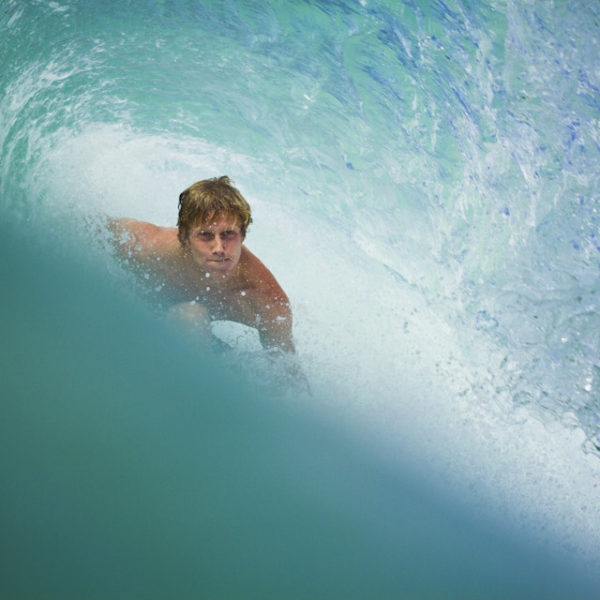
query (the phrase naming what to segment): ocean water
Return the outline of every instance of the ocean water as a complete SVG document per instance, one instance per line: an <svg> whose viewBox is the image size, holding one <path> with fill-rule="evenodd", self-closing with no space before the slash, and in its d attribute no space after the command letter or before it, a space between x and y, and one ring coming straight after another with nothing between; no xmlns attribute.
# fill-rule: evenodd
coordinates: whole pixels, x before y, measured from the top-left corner
<svg viewBox="0 0 600 600"><path fill-rule="evenodd" d="M430 1L85 1L4 0L0 8L0 181L3 359L2 452L3 576L10 597L422 597L571 597L600 574L600 68L600 7L596 2ZM310 385L310 394L280 379L281 366L262 355L252 332L221 323L214 330L237 347L224 357L202 356L149 308L144 296L107 247L101 219L107 214L175 225L178 193L196 180L222 174L230 175L254 209L247 244L272 270L292 300L298 361Z"/></svg>

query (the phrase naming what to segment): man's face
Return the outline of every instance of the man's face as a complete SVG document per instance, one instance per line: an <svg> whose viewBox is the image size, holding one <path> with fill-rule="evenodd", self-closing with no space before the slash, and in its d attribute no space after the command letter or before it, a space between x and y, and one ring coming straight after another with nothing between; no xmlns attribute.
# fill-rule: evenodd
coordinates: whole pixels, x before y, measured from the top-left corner
<svg viewBox="0 0 600 600"><path fill-rule="evenodd" d="M236 266L240 258L243 240L239 225L233 215L213 215L202 223L190 228L187 244L195 263L200 267L211 273L226 275Z"/></svg>

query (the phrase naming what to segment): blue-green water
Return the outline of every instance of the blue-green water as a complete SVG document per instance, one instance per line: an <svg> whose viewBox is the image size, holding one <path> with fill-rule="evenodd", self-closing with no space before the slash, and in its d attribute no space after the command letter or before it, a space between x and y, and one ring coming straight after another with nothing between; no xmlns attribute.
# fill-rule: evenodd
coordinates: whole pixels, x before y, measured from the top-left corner
<svg viewBox="0 0 600 600"><path fill-rule="evenodd" d="M0 209L2 213L2 441L3 576L13 597L266 597L439 597L441 589L449 597L565 597L572 582L565 555L592 574L600 571L600 373L599 368L600 168L600 9L595 2L198 2L45 2L5 0L0 9ZM178 193L195 180L229 174L254 207L254 222L246 242L275 273L293 302L298 357L313 395L283 389L276 372L246 334L225 361L199 356L146 306L103 244L99 217L105 213L174 225ZM547 575L546 549L558 552L563 567Z"/></svg>

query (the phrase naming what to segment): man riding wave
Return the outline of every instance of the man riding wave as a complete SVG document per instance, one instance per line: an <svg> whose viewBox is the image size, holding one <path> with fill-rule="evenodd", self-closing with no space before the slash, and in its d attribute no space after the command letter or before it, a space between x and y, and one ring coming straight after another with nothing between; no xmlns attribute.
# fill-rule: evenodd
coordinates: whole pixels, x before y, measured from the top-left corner
<svg viewBox="0 0 600 600"><path fill-rule="evenodd" d="M177 228L163 227L131 219L110 219L110 226L115 236L115 245L120 255L132 261L136 267L143 269L169 304L169 314L198 332L200 339L207 343L211 339L210 320L233 320L257 329L263 346L268 349L276 348L288 352L294 352L292 336L292 314L288 298L273 275L257 257L243 244L248 227L252 221L250 206L227 176L198 181L180 194Z"/></svg>

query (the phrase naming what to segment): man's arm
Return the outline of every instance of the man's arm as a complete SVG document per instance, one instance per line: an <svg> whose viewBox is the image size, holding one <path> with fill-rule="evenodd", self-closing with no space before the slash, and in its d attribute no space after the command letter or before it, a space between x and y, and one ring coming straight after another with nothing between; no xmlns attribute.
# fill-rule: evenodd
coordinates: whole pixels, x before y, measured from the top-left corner
<svg viewBox="0 0 600 600"><path fill-rule="evenodd" d="M299 385L301 390L310 393L310 386L294 354L295 350L292 338L292 312L286 295L277 284L278 293L270 298L263 306L263 310L259 313L260 321L258 328L261 343L265 349L282 351L287 353L287 359L283 363L284 371Z"/></svg>
<svg viewBox="0 0 600 600"><path fill-rule="evenodd" d="M265 349L279 349L285 352L293 353L295 350L292 338L292 312L287 298L281 289L278 294L272 294L262 298L260 308L259 306L257 312L259 319L258 330L261 343Z"/></svg>
<svg viewBox="0 0 600 600"><path fill-rule="evenodd" d="M119 255L125 258L133 258L142 259L151 253L156 243L155 241L160 228L156 225L128 218L116 218L108 217L108 226L114 237L113 244Z"/></svg>

